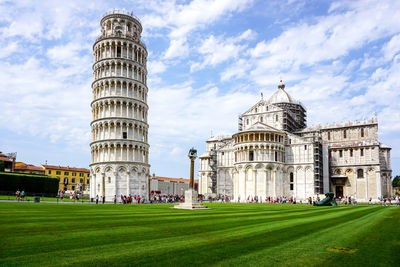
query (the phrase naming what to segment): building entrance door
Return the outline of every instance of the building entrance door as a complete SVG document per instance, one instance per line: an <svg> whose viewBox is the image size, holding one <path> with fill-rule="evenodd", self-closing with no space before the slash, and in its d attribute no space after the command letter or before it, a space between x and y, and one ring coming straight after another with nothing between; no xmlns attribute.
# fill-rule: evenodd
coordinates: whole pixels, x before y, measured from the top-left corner
<svg viewBox="0 0 400 267"><path fill-rule="evenodd" d="M335 194L336 198L343 198L343 186L336 186L336 190Z"/></svg>

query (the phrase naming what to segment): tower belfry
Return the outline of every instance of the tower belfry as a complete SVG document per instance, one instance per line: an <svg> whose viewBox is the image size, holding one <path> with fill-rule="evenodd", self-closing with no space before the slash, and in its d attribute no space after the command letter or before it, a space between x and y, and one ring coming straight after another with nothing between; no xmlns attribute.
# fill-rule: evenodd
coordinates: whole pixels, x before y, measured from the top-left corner
<svg viewBox="0 0 400 267"><path fill-rule="evenodd" d="M148 140L148 127L147 118L148 112L147 97L148 93L147 82L147 50L141 39L142 26L139 20L131 13L121 10L114 10L105 14L100 22L101 34L93 44L94 60L93 69L94 81L92 85L93 101L91 102L92 114L91 130L92 134L91 150L92 162L90 166L91 174L90 193L92 197L105 197L106 201L111 201L121 195L135 195L148 196L148 179L150 166L148 162L149 145Z"/></svg>

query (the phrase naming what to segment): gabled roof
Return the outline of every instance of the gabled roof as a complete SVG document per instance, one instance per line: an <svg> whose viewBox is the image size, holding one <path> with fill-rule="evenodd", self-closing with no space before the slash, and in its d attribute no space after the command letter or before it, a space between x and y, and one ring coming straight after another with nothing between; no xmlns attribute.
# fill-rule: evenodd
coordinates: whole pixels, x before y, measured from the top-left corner
<svg viewBox="0 0 400 267"><path fill-rule="evenodd" d="M253 131L264 131L275 132L282 133L284 132L278 129L261 122L256 122L256 123L251 126L251 127L247 129L242 131L242 132Z"/></svg>
<svg viewBox="0 0 400 267"><path fill-rule="evenodd" d="M242 115L246 115L246 114L251 112L252 110L261 105L268 106L271 104L269 103L265 100L262 99L259 101L243 113L242 114ZM283 109L277 106L271 106L275 109L273 110L281 110ZM271 109L270 111L272 111Z"/></svg>

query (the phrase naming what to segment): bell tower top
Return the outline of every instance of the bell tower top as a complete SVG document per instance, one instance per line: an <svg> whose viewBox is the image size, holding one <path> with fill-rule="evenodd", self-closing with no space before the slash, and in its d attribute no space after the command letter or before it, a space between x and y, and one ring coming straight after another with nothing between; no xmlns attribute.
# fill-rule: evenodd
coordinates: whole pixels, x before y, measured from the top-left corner
<svg viewBox="0 0 400 267"><path fill-rule="evenodd" d="M114 9L104 14L100 22L102 36L103 38L112 37L120 37L132 39L135 41L139 42L141 37L142 30L142 26L140 21L137 17L133 15L133 12L128 12L125 10L120 10Z"/></svg>

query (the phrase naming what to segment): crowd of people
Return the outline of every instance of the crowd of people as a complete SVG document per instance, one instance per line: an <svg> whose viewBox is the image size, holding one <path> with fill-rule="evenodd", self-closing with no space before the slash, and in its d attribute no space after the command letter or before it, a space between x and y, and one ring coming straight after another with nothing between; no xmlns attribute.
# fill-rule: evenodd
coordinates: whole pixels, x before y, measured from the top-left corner
<svg viewBox="0 0 400 267"><path fill-rule="evenodd" d="M121 194L120 199L122 204L130 204L134 203L137 204L146 203L146 198L144 196L136 195L132 196L130 193L128 196L124 195ZM115 194L114 199L114 204L118 203L117 202L117 198Z"/></svg>
<svg viewBox="0 0 400 267"><path fill-rule="evenodd" d="M292 196L288 197L284 196L274 197L268 196L264 200L260 197L256 196L247 196L245 203L258 203L281 204L289 203L290 204L303 204L301 200L297 202L295 197ZM186 201L184 195L172 194L151 193L149 200L149 203L177 203ZM121 194L119 202L115 194L113 200L114 204L120 203L124 204L140 204L147 203L146 197L139 195L133 195L129 194L128 196ZM372 198L369 198L368 204L371 205L378 204L385 206L395 205L400 206L400 196L394 196L392 197L380 197L378 202L372 202ZM230 196L225 195L219 195L215 197L210 196L206 197L203 195L199 194L197 199L201 202L205 201L212 202L231 202ZM78 191L71 191L68 193L62 190L58 192L61 201L69 197L69 201L79 201L82 194ZM348 196L337 198L338 204L349 205L357 205L357 201L354 197ZM24 189L20 190L16 190L16 201L24 200L26 193ZM319 196L315 197L308 197L306 204L312 205L313 203L321 200ZM105 197L96 195L95 200L97 205L101 201L104 205L105 201ZM241 202L240 195L237 202Z"/></svg>
<svg viewBox="0 0 400 267"><path fill-rule="evenodd" d="M175 203L184 202L184 195L180 195L176 194L175 195L171 194L167 194L153 193L150 197L150 203Z"/></svg>
<svg viewBox="0 0 400 267"><path fill-rule="evenodd" d="M81 197L81 193L78 191L71 191L68 193L67 193L63 190L59 190L58 195L61 201L65 200L64 199L69 197L69 200L72 201L79 201L80 197Z"/></svg>
<svg viewBox="0 0 400 267"><path fill-rule="evenodd" d="M16 200L20 201L21 200L23 201L25 197L25 192L23 188L21 192L19 189L16 191Z"/></svg>

